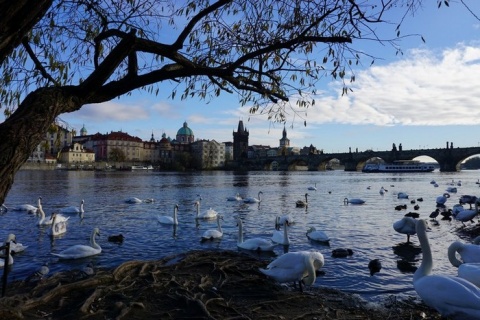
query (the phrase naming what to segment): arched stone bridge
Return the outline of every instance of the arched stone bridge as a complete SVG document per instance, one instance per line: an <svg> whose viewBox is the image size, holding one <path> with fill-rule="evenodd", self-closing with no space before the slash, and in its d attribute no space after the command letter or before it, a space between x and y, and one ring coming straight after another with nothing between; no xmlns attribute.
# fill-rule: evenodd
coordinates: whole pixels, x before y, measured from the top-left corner
<svg viewBox="0 0 480 320"><path fill-rule="evenodd" d="M344 165L346 171L358 171L362 169L367 160L374 158L380 158L389 163L398 160L411 160L420 156L429 156L438 162L440 171L445 172L455 172L460 170L460 166L462 161L469 157L480 153L480 147L470 147L466 148L446 148L428 149L406 150L374 151L352 152L342 153L299 155L290 155L250 159L246 159L242 162L242 166L254 170L278 170L283 171L292 170L296 167L301 166L308 167L308 171L314 171L325 170L330 160L338 159L341 165Z"/></svg>

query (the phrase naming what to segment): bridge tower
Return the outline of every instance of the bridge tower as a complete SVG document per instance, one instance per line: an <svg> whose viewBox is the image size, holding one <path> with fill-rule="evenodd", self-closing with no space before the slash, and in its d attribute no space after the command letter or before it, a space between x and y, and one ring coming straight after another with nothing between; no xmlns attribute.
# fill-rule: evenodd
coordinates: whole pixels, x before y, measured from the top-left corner
<svg viewBox="0 0 480 320"><path fill-rule="evenodd" d="M237 132L233 131L233 160L238 161L242 159L246 159L248 156L248 148L249 132L244 127L243 122L244 121L240 120L238 126Z"/></svg>

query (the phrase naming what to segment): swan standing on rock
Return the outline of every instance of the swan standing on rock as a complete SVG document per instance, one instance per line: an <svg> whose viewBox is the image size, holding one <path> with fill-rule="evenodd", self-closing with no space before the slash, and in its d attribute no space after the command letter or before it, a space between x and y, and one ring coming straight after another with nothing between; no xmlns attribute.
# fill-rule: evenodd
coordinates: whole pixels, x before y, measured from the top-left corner
<svg viewBox="0 0 480 320"><path fill-rule="evenodd" d="M245 240L244 241L243 234L243 223L241 219L237 217L237 222L239 229L238 234L237 247L245 250L260 251L273 251L276 245L277 244L274 244L270 241L266 239L258 238L252 238Z"/></svg>
<svg viewBox="0 0 480 320"><path fill-rule="evenodd" d="M248 197L244 199L244 203L260 203L262 199L261 200L261 195L263 195L263 192L261 191L259 192L258 193L258 198L250 197Z"/></svg>
<svg viewBox="0 0 480 320"><path fill-rule="evenodd" d="M324 257L319 251L300 251L298 252L289 252L282 255L267 265L265 269L261 268L258 270L262 273L280 283L293 282L294 284L298 281L300 285L300 291L303 291L302 287L302 283L309 286L316 282L316 270L320 269L324 264Z"/></svg>
<svg viewBox="0 0 480 320"><path fill-rule="evenodd" d="M91 256L100 254L102 252L102 248L96 243L95 238L97 235L101 235L98 228L94 228L90 240L90 246L86 245L75 245L62 251L59 253L50 253L53 255L57 256L61 259L77 259Z"/></svg>
<svg viewBox="0 0 480 320"><path fill-rule="evenodd" d="M158 216L158 219L159 223L163 224L178 225L177 213L178 209L178 204L175 204L174 209L173 217L165 216Z"/></svg>
<svg viewBox="0 0 480 320"><path fill-rule="evenodd" d="M301 200L297 200L296 203L296 207L301 207L299 208L307 207L308 205L308 193L305 193L305 201Z"/></svg>
<svg viewBox="0 0 480 320"><path fill-rule="evenodd" d="M218 214L216 211L211 208L207 210L204 212L200 212L200 201L196 201L194 205L196 206L196 219L213 219L217 218Z"/></svg>
<svg viewBox="0 0 480 320"><path fill-rule="evenodd" d="M217 217L217 229L210 229L205 231L202 236L202 242L205 241L210 240L221 239L223 236L223 232L221 226L220 220L223 220L223 216L219 215Z"/></svg>
<svg viewBox="0 0 480 320"><path fill-rule="evenodd" d="M413 278L413 283L415 290L425 304L435 309L444 317L461 320L472 319L480 319L480 289L470 282L464 279L457 277L442 275L431 275L433 264L432 254L426 231L427 227L426 221L421 219L416 222L416 232L419 239L423 255L421 265L415 272Z"/></svg>

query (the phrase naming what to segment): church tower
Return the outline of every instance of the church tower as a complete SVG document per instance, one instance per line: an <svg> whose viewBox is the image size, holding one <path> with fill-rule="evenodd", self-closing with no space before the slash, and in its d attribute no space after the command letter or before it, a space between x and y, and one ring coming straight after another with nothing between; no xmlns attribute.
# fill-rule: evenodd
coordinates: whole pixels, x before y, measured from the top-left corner
<svg viewBox="0 0 480 320"><path fill-rule="evenodd" d="M248 156L248 145L249 133L244 127L243 122L244 121L240 120L238 126L237 132L233 131L233 160L237 161L243 158L247 158Z"/></svg>
<svg viewBox="0 0 480 320"><path fill-rule="evenodd" d="M279 144L280 149L285 148L289 148L290 146L290 141L287 137L287 133L285 127L284 127L282 135L282 139L278 140L280 141L280 146Z"/></svg>

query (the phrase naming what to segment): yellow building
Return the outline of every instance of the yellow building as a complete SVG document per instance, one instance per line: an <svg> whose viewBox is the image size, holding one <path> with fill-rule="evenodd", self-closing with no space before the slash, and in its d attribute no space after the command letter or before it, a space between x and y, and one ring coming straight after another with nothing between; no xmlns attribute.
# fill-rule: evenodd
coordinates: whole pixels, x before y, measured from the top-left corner
<svg viewBox="0 0 480 320"><path fill-rule="evenodd" d="M92 163L95 162L95 153L91 150L84 148L82 144L78 143L73 143L71 146L65 147L62 150L60 154L60 160L62 163L69 164Z"/></svg>

